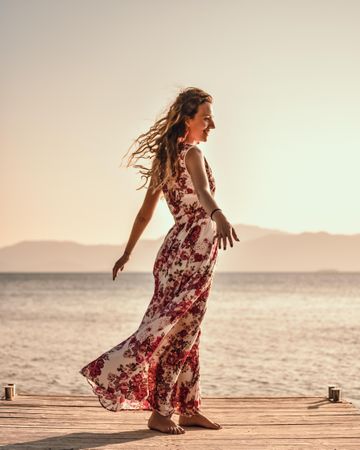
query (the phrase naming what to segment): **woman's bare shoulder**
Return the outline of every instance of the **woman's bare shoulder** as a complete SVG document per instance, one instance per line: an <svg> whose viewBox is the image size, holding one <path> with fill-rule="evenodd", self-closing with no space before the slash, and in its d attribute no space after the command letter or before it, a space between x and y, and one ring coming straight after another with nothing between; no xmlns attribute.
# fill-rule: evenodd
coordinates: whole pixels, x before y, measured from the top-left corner
<svg viewBox="0 0 360 450"><path fill-rule="evenodd" d="M191 177L194 186L197 192L199 192L204 189L209 189L208 180L206 174L206 169L204 156L202 150L195 145L188 149L186 156L185 164L188 171Z"/></svg>
<svg viewBox="0 0 360 450"><path fill-rule="evenodd" d="M185 160L189 162L191 164L192 161L197 162L201 162L201 161L203 158L203 153L201 149L195 145L191 145L188 149L185 155Z"/></svg>

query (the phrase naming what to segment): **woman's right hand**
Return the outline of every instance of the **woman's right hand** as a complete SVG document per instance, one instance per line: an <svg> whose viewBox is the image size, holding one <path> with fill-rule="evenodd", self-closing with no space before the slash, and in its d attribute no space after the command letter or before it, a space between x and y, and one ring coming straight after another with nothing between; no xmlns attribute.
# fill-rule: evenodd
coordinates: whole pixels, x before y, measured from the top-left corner
<svg viewBox="0 0 360 450"><path fill-rule="evenodd" d="M214 220L216 224L216 233L214 238L218 238L218 248L221 249L221 244L223 241L223 249L226 250L227 240L228 239L231 247L233 247L233 237L236 241L240 241L237 235L235 230L232 226L228 221L223 213L219 210L213 214Z"/></svg>
<svg viewBox="0 0 360 450"><path fill-rule="evenodd" d="M119 269L122 271L124 267L124 265L128 262L129 258L129 255L125 254L123 254L116 262L114 266L112 271L113 281L114 281L116 277L119 270Z"/></svg>

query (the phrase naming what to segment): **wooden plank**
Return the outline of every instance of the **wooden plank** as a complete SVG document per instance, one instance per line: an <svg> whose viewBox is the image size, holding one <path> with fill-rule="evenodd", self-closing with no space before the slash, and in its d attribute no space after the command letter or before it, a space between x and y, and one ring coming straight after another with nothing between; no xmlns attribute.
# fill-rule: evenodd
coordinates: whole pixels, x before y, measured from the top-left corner
<svg viewBox="0 0 360 450"><path fill-rule="evenodd" d="M185 434L174 436L147 429L146 423L151 411L126 410L115 413L103 409L95 396L47 395L20 394L12 401L0 400L0 442L6 450L27 449L69 449L74 448L93 449L142 449L146 448L203 449L315 449L360 449L360 413L352 403L344 400L334 403L323 397L285 397L203 398L202 409L211 418L221 423L224 429L219 430L210 430L196 427L188 427Z"/></svg>

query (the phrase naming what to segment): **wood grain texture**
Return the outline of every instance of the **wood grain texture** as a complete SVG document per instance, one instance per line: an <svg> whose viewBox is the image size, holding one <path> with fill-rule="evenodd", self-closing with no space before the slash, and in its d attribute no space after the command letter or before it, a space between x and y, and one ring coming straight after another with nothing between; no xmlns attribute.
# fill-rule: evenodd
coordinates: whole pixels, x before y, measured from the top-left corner
<svg viewBox="0 0 360 450"><path fill-rule="evenodd" d="M186 434L173 436L147 429L147 418L151 415L151 411L122 411L115 413L103 409L95 396L35 395L19 394L12 401L0 400L0 449L13 450L20 449L35 450L124 449L211 449L250 449L330 449L335 450L360 449L360 413L351 402L344 400L334 404L325 397L256 397L216 398L208 397L202 399L202 412L223 426L222 430L209 430L197 427L186 427ZM177 423L177 415L172 416Z"/></svg>

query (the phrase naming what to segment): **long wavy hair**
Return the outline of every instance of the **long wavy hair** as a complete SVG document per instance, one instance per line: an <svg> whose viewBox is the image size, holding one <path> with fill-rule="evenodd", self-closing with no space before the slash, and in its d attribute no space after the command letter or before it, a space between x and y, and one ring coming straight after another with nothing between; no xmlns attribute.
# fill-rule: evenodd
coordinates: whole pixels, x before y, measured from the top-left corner
<svg viewBox="0 0 360 450"><path fill-rule="evenodd" d="M162 189L166 182L170 189L179 173L179 161L178 154L182 150L187 133L186 119L193 118L196 114L200 105L206 102L212 103L213 99L211 95L198 88L193 87L189 87L181 90L162 118L158 119L150 129L136 138L123 158L129 153L134 144L138 144L138 148L130 154L126 167L132 166L140 169L138 173L141 173L141 178L145 178L145 183L135 190L145 187L149 179L151 179L151 189L155 192ZM151 168L146 167L141 164L135 164L140 158L152 160Z"/></svg>

